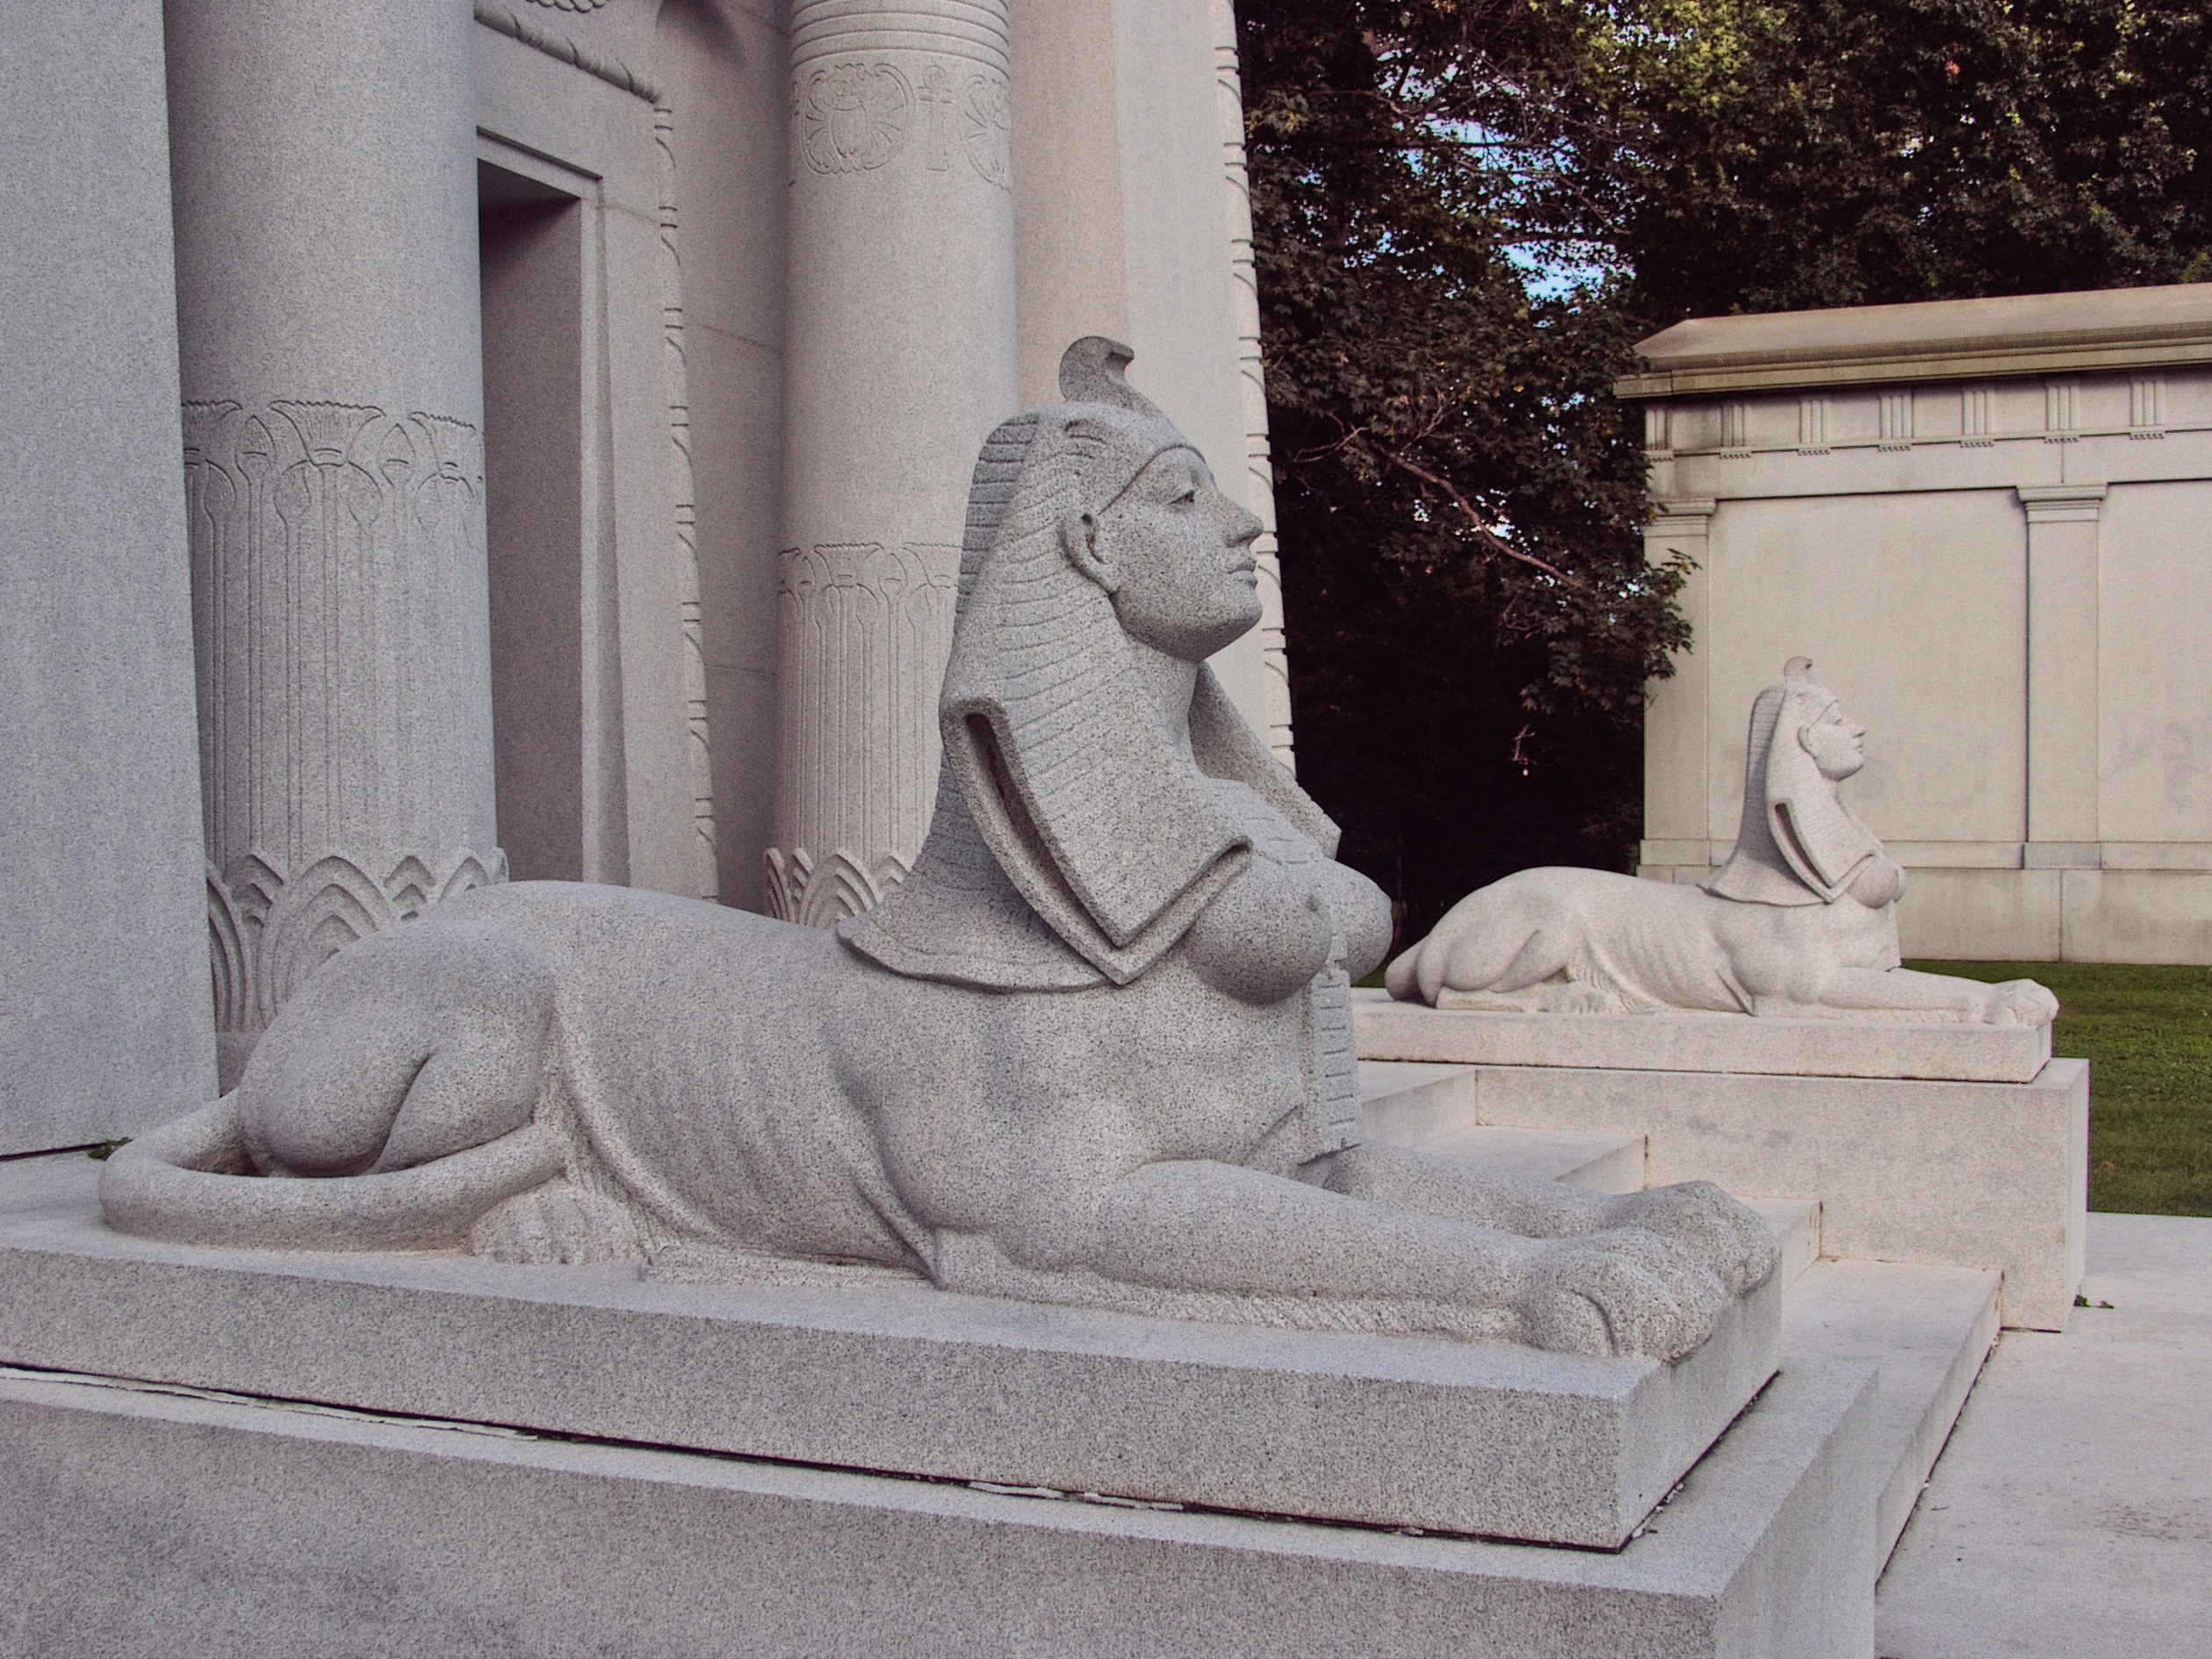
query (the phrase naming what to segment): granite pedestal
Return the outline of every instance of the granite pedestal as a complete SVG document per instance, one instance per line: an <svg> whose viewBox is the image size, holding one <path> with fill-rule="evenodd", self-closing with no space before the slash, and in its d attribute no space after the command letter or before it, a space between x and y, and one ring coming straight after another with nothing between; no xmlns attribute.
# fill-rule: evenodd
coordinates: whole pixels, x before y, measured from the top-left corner
<svg viewBox="0 0 2212 1659"><path fill-rule="evenodd" d="M2030 1083L2051 1057L2050 1025L1990 1026L1903 1021L1761 1018L1740 1014L1632 1014L1524 1013L1451 1007L1401 1001L1376 990L1356 994L1361 1057L1367 1059L1545 1067Z"/></svg>
<svg viewBox="0 0 2212 1659"><path fill-rule="evenodd" d="M257 1659L326 1651L455 1655L1301 1655L1403 1659L1448 1653L1480 1659L1866 1659L1872 1653L1874 1378L1863 1367L1779 1377L1643 1533L1618 1553L1509 1545L1251 1517L1128 1507L634 1446L551 1439L0 1374L0 1644L12 1651Z"/></svg>
<svg viewBox="0 0 2212 1659"><path fill-rule="evenodd" d="M571 1298L549 1302L537 1272L422 1255L402 1274L334 1273L343 1260L236 1253L221 1266L177 1265L210 1252L88 1247L86 1159L58 1157L1 1165L0 1648L173 1655L405 1649L412 1654L1257 1654L1299 1648L1318 1655L1869 1656L1873 1584L1994 1332L1996 1275L1941 1268L1793 1260L1746 1313L1786 1286L1780 1372L1618 1551L1544 1547L1183 1506L1078 1479L1065 1461L1205 1403L1204 1372L1171 1351L1049 1352L1034 1327L996 1392L976 1367L943 1372L931 1423L833 1423L887 1369L928 1376L929 1335L911 1318L880 1338L875 1370L840 1383L835 1344L870 1324L873 1289L816 1290L812 1326L702 1318L638 1305L666 1295L729 1296L729 1288L631 1282L627 1296L570 1269ZM875 1456L902 1438L1005 1435L1022 1388L1055 1364L1113 1371L1120 1392L1097 1422L1062 1403L1053 1479L971 1482L705 1449L745 1432L871 1437ZM1211 1416L1171 1426L1221 1463L1306 1459L1368 1456L1373 1422L1263 1419L1290 1374L1214 1366ZM1419 1390L1379 1393L1373 1363L1363 1380L1308 1376L1309 1405L1378 1405L1419 1424ZM789 1367L816 1344L812 1374L773 1396L747 1342ZM467 1370L465 1321L506 1302ZM568 1426L523 1425L517 1400ZM1524 1162L1541 1134L1514 1137ZM1583 1150L1562 1136L1565 1172Z"/></svg>
<svg viewBox="0 0 2212 1659"><path fill-rule="evenodd" d="M100 1222L89 1161L79 1156L0 1166L0 1363L819 1465L1598 1547L1618 1547L1775 1374L1782 1276L1731 1309L1712 1339L1682 1361L1585 1359L1516 1345L1217 1325L948 1294L878 1271L848 1270L849 1282L761 1286L641 1280L635 1265L530 1268L452 1255L219 1251L159 1244L112 1232Z"/></svg>
<svg viewBox="0 0 2212 1659"><path fill-rule="evenodd" d="M1659 1016L1520 1015L1435 1010L1394 1002L1380 992L1354 993L1371 1136L1422 1147L1475 1125L1641 1136L1648 1185L1708 1179L1735 1194L1819 1200L1823 1254L1848 1259L2001 1270L2000 1317L2007 1327L2063 1331L2083 1271L2089 1084L2086 1061L2043 1058L2027 1081L1988 1080L2023 1067L2048 1039L2025 1028ZM1642 1051L1621 1049L1623 1028L1648 1032ZM1803 1073L1778 1070L1794 1051Z"/></svg>

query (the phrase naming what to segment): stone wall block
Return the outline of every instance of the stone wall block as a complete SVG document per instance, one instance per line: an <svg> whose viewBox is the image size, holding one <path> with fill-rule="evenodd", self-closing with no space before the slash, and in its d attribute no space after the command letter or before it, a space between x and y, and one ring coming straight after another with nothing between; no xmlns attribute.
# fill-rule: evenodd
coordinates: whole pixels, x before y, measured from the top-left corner
<svg viewBox="0 0 2212 1659"><path fill-rule="evenodd" d="M202 923L202 849L175 334L176 306L161 4L155 0L14 1L0 11L0 375L11 410L0 492L0 1154L21 1153L133 1135L211 1098L216 1077Z"/></svg>

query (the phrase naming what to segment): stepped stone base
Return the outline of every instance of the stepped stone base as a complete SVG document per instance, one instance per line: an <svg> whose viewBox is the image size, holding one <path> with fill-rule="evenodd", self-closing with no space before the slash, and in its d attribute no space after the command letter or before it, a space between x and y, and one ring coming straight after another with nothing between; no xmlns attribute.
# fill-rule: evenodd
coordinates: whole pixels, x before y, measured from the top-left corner
<svg viewBox="0 0 2212 1659"><path fill-rule="evenodd" d="M1772 1376L1778 1359L1781 1278L1735 1304L1702 1348L1676 1363L1562 1356L1515 1345L1219 1325L949 1295L908 1279L856 1272L850 1284L758 1286L641 1280L635 1266L522 1268L439 1252L383 1255L205 1250L112 1233L98 1220L92 1163L78 1156L0 1166L0 1363L814 1464L1598 1547L1618 1546Z"/></svg>
<svg viewBox="0 0 2212 1659"><path fill-rule="evenodd" d="M1367 988L1353 992L1358 1053L1367 1059L1529 1066L2027 1083L2051 1057L2050 1025L2003 1027L1908 1021L1755 1018L1743 1014L1589 1014L1513 1012L1396 1001L1386 991Z"/></svg>
<svg viewBox="0 0 2212 1659"><path fill-rule="evenodd" d="M1491 1659L1870 1659L1874 1578L1924 1481L1994 1331L1996 1275L1942 1268L1822 1261L1795 1273L1783 1312L1782 1372L1618 1551L1563 1548L977 1487L638 1444L635 1436L546 1437L498 1426L0 1366L0 1646L12 1651L249 1659L313 1652L566 1655L1242 1655L1282 1653L1388 1658L1447 1652ZM67 1160L39 1160L49 1220L70 1210ZM1770 1223L1802 1250L1812 1207L1765 1202ZM93 1304L74 1298L53 1316L83 1318Z"/></svg>
<svg viewBox="0 0 2212 1659"><path fill-rule="evenodd" d="M1140 1509L620 1445L587 1444L0 1373L0 1620L12 1650L194 1659L287 1659L318 1651L475 1655L1309 1655L1316 1659L1411 1659L1447 1653L1482 1659L1868 1659L1871 1653L1877 1389L1865 1367L1780 1376L1639 1535L1618 1553L1497 1544L1220 1514Z"/></svg>
<svg viewBox="0 0 2212 1659"><path fill-rule="evenodd" d="M2086 1206L2089 1070L2085 1060L2050 1059L2028 1084L1538 1066L1385 1062L1362 1058L1363 1132L1389 1143L1438 1150L1470 1130L1546 1130L1638 1139L1646 1186L1706 1179L1739 1195L1802 1197L1820 1203L1820 1251L1830 1257L2001 1271L2000 1316L2005 1326L2063 1331L2082 1275ZM1589 1016L1541 1016L1571 1023Z"/></svg>

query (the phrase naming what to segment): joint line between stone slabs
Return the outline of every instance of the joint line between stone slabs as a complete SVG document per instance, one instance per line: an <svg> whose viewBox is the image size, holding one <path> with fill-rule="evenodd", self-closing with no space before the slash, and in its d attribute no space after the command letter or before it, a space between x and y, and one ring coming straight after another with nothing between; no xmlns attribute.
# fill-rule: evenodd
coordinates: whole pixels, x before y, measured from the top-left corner
<svg viewBox="0 0 2212 1659"><path fill-rule="evenodd" d="M1169 1502L1098 1492L1063 1491L895 1469L876 1468L492 1423L364 1410L278 1396L202 1389L185 1384L0 1363L0 1380L70 1385L124 1394L166 1396L397 1427L710 1459L728 1464L763 1466L965 1489L991 1496L1071 1502L1107 1508L1212 1516L1259 1522L1605 1556L1618 1556L1627 1547L1534 1541L1521 1538L1238 1509L1191 1502ZM1631 1535L1629 1541L1652 1529L1649 1523L1679 1492L1697 1465L1693 1463Z"/></svg>

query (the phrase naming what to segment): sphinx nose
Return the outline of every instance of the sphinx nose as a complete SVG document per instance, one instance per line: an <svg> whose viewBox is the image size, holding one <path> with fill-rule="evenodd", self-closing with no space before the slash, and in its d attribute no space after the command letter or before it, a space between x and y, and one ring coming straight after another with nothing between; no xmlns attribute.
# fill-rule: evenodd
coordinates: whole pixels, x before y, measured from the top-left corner
<svg viewBox="0 0 2212 1659"><path fill-rule="evenodd" d="M1241 545L1251 542L1265 530L1264 524L1256 516L1232 502L1224 532L1224 541L1232 545Z"/></svg>

